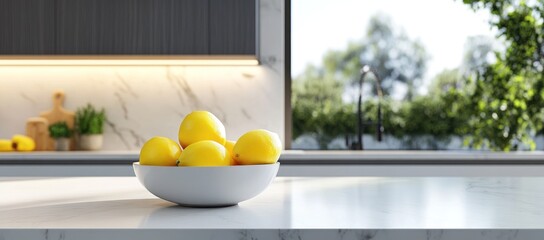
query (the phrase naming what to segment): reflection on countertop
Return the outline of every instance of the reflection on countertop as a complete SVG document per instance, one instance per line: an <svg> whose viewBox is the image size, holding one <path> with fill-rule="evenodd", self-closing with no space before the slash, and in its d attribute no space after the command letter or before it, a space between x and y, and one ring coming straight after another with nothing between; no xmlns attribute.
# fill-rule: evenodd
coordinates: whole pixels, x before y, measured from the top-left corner
<svg viewBox="0 0 544 240"><path fill-rule="evenodd" d="M0 203L0 228L82 228L86 229L105 228L154 229L160 228L181 229L381 229L407 228L412 229L457 229L544 228L542 217L544 210L544 178L396 178L374 177L312 178L277 178L269 188L261 195L232 207L220 208L186 208L158 199L145 190L134 177L100 177L88 178L60 178L20 179L0 178L0 189L4 189Z"/></svg>
<svg viewBox="0 0 544 240"><path fill-rule="evenodd" d="M95 177L57 178L0 178L0 239L132 239L221 239L228 240L251 239L285 240L316 239L350 240L369 239L375 240L396 239L416 240L423 239L522 239L526 240L541 239L544 234L544 222L541 217L544 210L544 178L515 178L413 177L409 178L389 177L293 178L279 177L261 195L232 207L220 208L186 208L158 199L145 190L134 177Z"/></svg>

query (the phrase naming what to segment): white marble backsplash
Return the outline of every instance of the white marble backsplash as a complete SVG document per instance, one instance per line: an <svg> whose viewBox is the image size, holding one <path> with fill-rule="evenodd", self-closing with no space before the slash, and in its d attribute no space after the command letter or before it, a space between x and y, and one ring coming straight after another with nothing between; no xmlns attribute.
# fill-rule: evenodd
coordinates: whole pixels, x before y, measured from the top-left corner
<svg viewBox="0 0 544 240"><path fill-rule="evenodd" d="M177 139L178 126L185 115L194 110L207 110L214 113L224 123L227 130L227 138L234 140L246 131L257 128L264 128L278 133L283 141L284 133L284 65L283 0L260 0L260 59L261 65L236 67L230 66L205 67L201 66L75 66L62 67L28 66L0 66L0 138L8 138L17 133L24 133L27 118L36 116L52 107L52 92L58 89L64 90L66 94L65 108L73 111L89 102L96 106L105 108L108 120L105 129L104 150L138 150L145 140L155 135L159 135Z"/></svg>

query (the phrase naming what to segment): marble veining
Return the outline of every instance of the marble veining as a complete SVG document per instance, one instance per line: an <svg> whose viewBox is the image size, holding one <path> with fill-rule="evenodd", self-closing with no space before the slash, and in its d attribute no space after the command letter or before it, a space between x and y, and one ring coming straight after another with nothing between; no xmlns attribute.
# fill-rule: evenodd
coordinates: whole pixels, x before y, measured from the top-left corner
<svg viewBox="0 0 544 240"><path fill-rule="evenodd" d="M202 107L199 99L187 82L183 74L185 67L179 67L182 71L177 74L173 72L173 67L167 67L167 78L174 88L176 89L178 97L180 97L180 102L185 103L185 99L191 103L191 107L195 109L199 109Z"/></svg>
<svg viewBox="0 0 544 240"><path fill-rule="evenodd" d="M20 95L22 98L30 102L31 104L36 105L37 105L36 101L30 97L28 96L23 92L21 92Z"/></svg>
<svg viewBox="0 0 544 240"><path fill-rule="evenodd" d="M260 50L260 66L206 66L80 66L60 67L32 66L0 66L0 138L8 138L17 133L24 133L27 118L36 116L52 107L51 96L56 89L63 89L66 94L65 108L73 111L89 103L106 109L108 120L105 127L104 150L138 150L146 139L158 135L177 139L177 129L182 118L192 110L207 110L213 112L225 125L228 139L236 139L248 130L259 128L265 128L278 133L283 140L284 130L284 75L283 56L284 52L283 29L283 0L260 0L260 6Z"/></svg>
<svg viewBox="0 0 544 240"><path fill-rule="evenodd" d="M444 230L426 230L426 240L441 240L444 234Z"/></svg>
<svg viewBox="0 0 544 240"><path fill-rule="evenodd" d="M269 229L247 230L214 229L188 230L163 229L159 230L150 229L137 231L124 229L102 229L98 230L78 229L63 230L59 229L45 229L5 230L0 228L0 240L17 240L24 239L47 240L84 240L107 239L131 240L148 239L183 240L187 239L238 240L303 240L307 239L318 240L441 240L541 240L544 230L472 230L462 229L440 230L404 229L382 230L320 229L315 230L311 229L291 230L282 229L278 230Z"/></svg>
<svg viewBox="0 0 544 240"><path fill-rule="evenodd" d="M138 94L134 91L129 83L128 83L126 78L124 77L119 73L117 73L116 76L119 80L118 82L116 82L119 87L117 88L120 90L125 93L127 93L133 97L136 98L138 98ZM119 85L119 81L121 84L122 85Z"/></svg>
<svg viewBox="0 0 544 240"><path fill-rule="evenodd" d="M120 96L119 92L115 92L114 94L116 97L120 106L123 111L123 115L125 120L129 120L128 113L128 109L126 105L127 105L125 101L121 95Z"/></svg>
<svg viewBox="0 0 544 240"><path fill-rule="evenodd" d="M120 139L126 149L131 149L131 147L127 140L126 140L124 136L118 129L115 124L107 119L106 118L105 125L109 127L114 134Z"/></svg>

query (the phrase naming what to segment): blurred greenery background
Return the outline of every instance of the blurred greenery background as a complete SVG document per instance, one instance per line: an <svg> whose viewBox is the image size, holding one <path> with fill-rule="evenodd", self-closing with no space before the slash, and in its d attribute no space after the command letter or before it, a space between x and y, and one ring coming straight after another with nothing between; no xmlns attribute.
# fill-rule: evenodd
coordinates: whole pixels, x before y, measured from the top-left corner
<svg viewBox="0 0 544 240"><path fill-rule="evenodd" d="M544 109L544 0L526 2L514 0L464 0L457 3L466 5L474 11L488 11L492 16L490 25L499 31L497 37L505 46L497 50L493 45L494 40L481 36L470 37L466 40L463 61L456 69L445 69L433 78L426 95L418 95L414 88L420 85L429 58L424 46L418 41L410 38L400 29L396 29L390 17L379 13L371 18L367 31L361 39L350 43L342 50L331 50L323 57L321 65L308 65L304 72L293 79L292 92L292 110L294 148L304 148L304 144L296 145L297 139L308 136L314 139L320 149L343 148L340 143L331 147L331 142L356 134L356 104L342 98L347 94L356 94L358 90L356 83L359 78L359 69L364 65L370 65L380 75L384 98L380 101L376 96L376 92L371 86L373 80L369 78L364 86L367 91L363 107L364 121L377 121L377 101L382 103L383 121L386 136L398 139L404 149L447 149L447 144L452 138L461 139L465 149L486 149L498 151L535 150L535 136L543 133ZM392 99L391 94L397 83L401 83L407 88L401 99ZM375 128L365 126L365 134L374 134ZM418 144L422 138L426 144Z"/></svg>

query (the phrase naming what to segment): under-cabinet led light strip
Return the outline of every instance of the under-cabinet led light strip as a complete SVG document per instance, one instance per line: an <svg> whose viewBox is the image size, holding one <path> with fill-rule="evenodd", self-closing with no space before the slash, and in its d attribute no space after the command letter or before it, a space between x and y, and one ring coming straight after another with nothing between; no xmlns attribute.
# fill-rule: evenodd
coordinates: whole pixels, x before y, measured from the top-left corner
<svg viewBox="0 0 544 240"><path fill-rule="evenodd" d="M0 66L173 66L177 65L182 66L243 66L258 65L259 61L253 56L184 56L180 57L176 56L0 56Z"/></svg>

